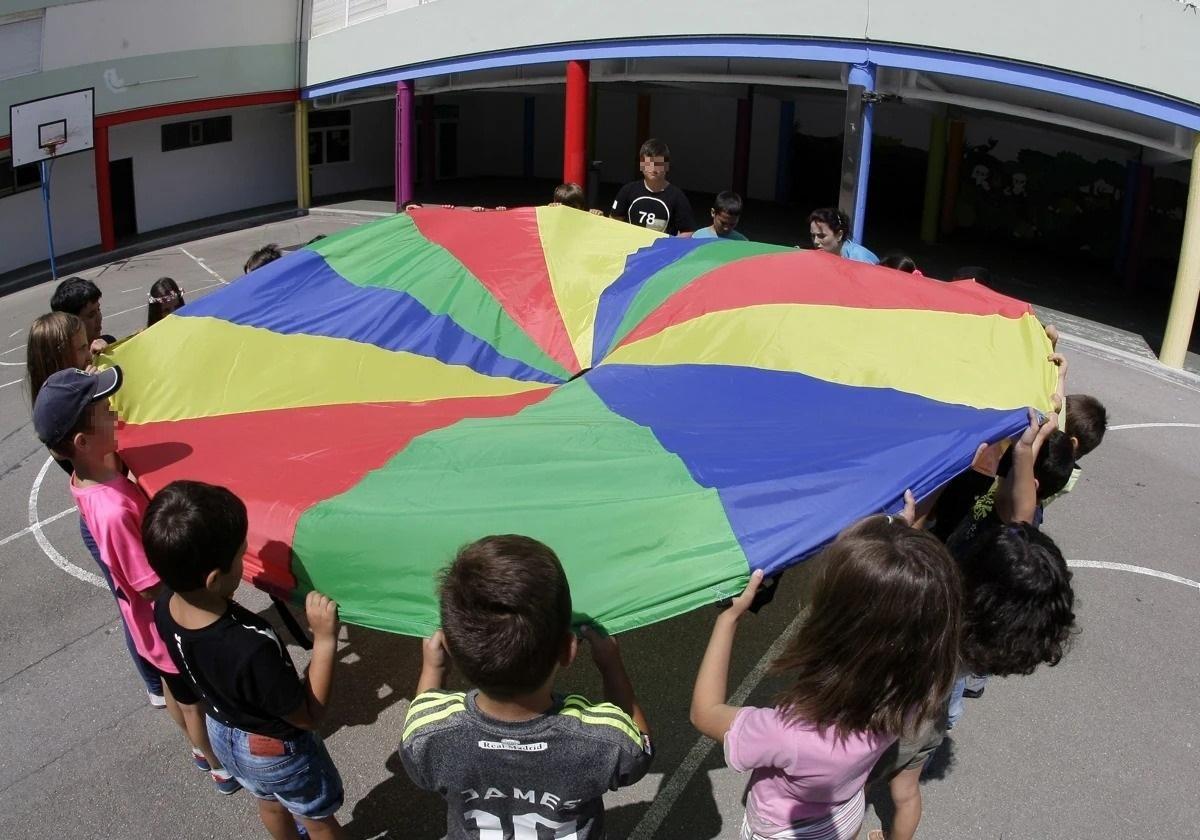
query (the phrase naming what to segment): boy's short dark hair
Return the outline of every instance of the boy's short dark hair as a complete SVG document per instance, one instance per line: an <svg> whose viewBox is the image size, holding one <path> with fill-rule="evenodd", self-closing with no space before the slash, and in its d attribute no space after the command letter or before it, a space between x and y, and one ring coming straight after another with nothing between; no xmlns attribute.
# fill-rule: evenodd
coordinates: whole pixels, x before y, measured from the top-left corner
<svg viewBox="0 0 1200 840"><path fill-rule="evenodd" d="M1065 415L1067 419L1066 435L1075 438L1078 444L1075 454L1076 458L1080 458L1096 449L1103 440L1108 424L1108 415L1105 406L1095 397L1083 394L1068 394L1065 398Z"/></svg>
<svg viewBox="0 0 1200 840"><path fill-rule="evenodd" d="M638 153L639 161L643 160L647 158L662 157L666 161L670 161L670 153L669 148L666 143L656 138L649 138L641 146Z"/></svg>
<svg viewBox="0 0 1200 840"><path fill-rule="evenodd" d="M723 191L718 193L714 201L712 208L713 212L722 212L735 217L740 217L743 210L743 201L740 195L733 191Z"/></svg>
<svg viewBox="0 0 1200 840"><path fill-rule="evenodd" d="M60 282L53 293L50 304L51 310L57 312L64 312L78 316L89 303L100 300L102 294L99 288L90 280L78 277L69 277Z"/></svg>
<svg viewBox="0 0 1200 840"><path fill-rule="evenodd" d="M1036 499L1042 501L1058 493L1065 488L1075 467L1075 452L1069 436L1062 431L1055 429L1046 439L1036 455L1034 463L1034 476L1037 482ZM1011 473L1013 447L1009 447L1000 459L997 472L1002 476L1007 476Z"/></svg>
<svg viewBox="0 0 1200 840"><path fill-rule="evenodd" d="M571 623L571 596L565 572L555 553L547 546L531 538L518 535L488 536L462 548L451 565L441 574L440 603L442 628L452 659L470 681L491 697L507 698L538 689L552 673Z"/></svg>
<svg viewBox="0 0 1200 840"><path fill-rule="evenodd" d="M253 252L244 265L244 273L249 273L254 270L270 263L282 257L282 254L275 243L270 243Z"/></svg>
<svg viewBox="0 0 1200 840"><path fill-rule="evenodd" d="M586 210L586 200L584 192L581 185L571 182L561 184L555 188L553 195L553 201L562 205L574 208L580 210Z"/></svg>
<svg viewBox="0 0 1200 840"><path fill-rule="evenodd" d="M187 592L203 588L211 571L228 572L247 535L248 522L245 504L227 488L195 481L171 482L155 495L147 507L142 526L143 545L149 563L168 588L176 592Z"/></svg>
<svg viewBox="0 0 1200 840"><path fill-rule="evenodd" d="M961 647L964 663L976 672L1001 676L1032 673L1040 664L1057 665L1069 647L1075 629L1074 598L1070 573L1062 554L1052 539L1031 525L1023 523L986 528L957 553L964 586L964 623Z"/></svg>

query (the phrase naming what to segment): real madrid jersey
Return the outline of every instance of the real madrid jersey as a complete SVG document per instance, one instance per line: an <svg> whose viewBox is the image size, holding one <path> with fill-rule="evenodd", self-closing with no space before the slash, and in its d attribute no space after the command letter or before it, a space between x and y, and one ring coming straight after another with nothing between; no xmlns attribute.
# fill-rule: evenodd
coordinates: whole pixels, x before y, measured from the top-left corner
<svg viewBox="0 0 1200 840"><path fill-rule="evenodd" d="M447 801L447 839L452 840L522 840L548 836L589 840L604 838L603 792L636 783L647 771L652 753L648 736L640 732L628 714L611 703L595 704L576 694L556 698L552 709L529 721L511 722L491 718L478 709L475 692L428 691L413 698L405 718L400 754L409 776L419 787L440 793Z"/></svg>

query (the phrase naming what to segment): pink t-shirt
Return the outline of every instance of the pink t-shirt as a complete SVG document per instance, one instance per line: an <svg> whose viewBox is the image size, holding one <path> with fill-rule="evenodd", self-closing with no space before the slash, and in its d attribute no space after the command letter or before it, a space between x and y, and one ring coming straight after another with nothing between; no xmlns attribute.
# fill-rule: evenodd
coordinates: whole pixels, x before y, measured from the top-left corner
<svg viewBox="0 0 1200 840"><path fill-rule="evenodd" d="M752 771L747 806L753 829L760 833L773 833L797 822L828 816L833 808L857 795L877 760L896 738L856 732L844 741L830 729L823 734L811 725L786 721L775 708L742 707L725 737L724 747L727 765L738 771Z"/></svg>
<svg viewBox="0 0 1200 840"><path fill-rule="evenodd" d="M138 486L124 476L102 483L80 487L72 475L71 488L73 497L99 548L101 559L107 567L120 596L117 601L138 653L161 671L172 674L178 673L156 628L153 617L153 603L141 597L138 593L159 585L160 580L147 561L141 539L141 525L148 501Z"/></svg>

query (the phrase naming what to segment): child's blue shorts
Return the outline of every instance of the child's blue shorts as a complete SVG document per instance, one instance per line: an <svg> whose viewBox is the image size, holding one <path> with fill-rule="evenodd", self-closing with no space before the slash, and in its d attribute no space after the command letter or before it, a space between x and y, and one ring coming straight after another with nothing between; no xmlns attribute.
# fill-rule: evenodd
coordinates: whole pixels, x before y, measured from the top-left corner
<svg viewBox="0 0 1200 840"><path fill-rule="evenodd" d="M323 742L315 733L305 732L292 739L267 738L229 727L207 715L207 729L214 753L224 767L250 793L258 798L278 801L293 815L316 820L331 816L342 806L344 799L343 784Z"/></svg>

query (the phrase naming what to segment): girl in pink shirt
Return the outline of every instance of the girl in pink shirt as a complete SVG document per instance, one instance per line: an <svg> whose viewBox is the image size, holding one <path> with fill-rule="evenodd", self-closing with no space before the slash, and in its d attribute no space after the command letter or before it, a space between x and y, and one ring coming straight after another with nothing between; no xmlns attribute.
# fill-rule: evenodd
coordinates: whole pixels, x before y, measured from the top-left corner
<svg viewBox="0 0 1200 840"><path fill-rule="evenodd" d="M744 840L852 840L860 829L865 807L863 787L871 767L892 742L918 722L932 717L950 690L957 673L961 592L958 568L941 543L926 532L912 528L915 502L907 492L904 516L872 516L848 528L809 565L812 578L806 594L806 614L794 640L772 668L791 682L772 708L738 707L726 704L728 666L737 623L751 605L764 573L755 570L745 591L717 619L694 689L690 719L701 733L723 742L728 765L751 773L741 836Z"/></svg>

